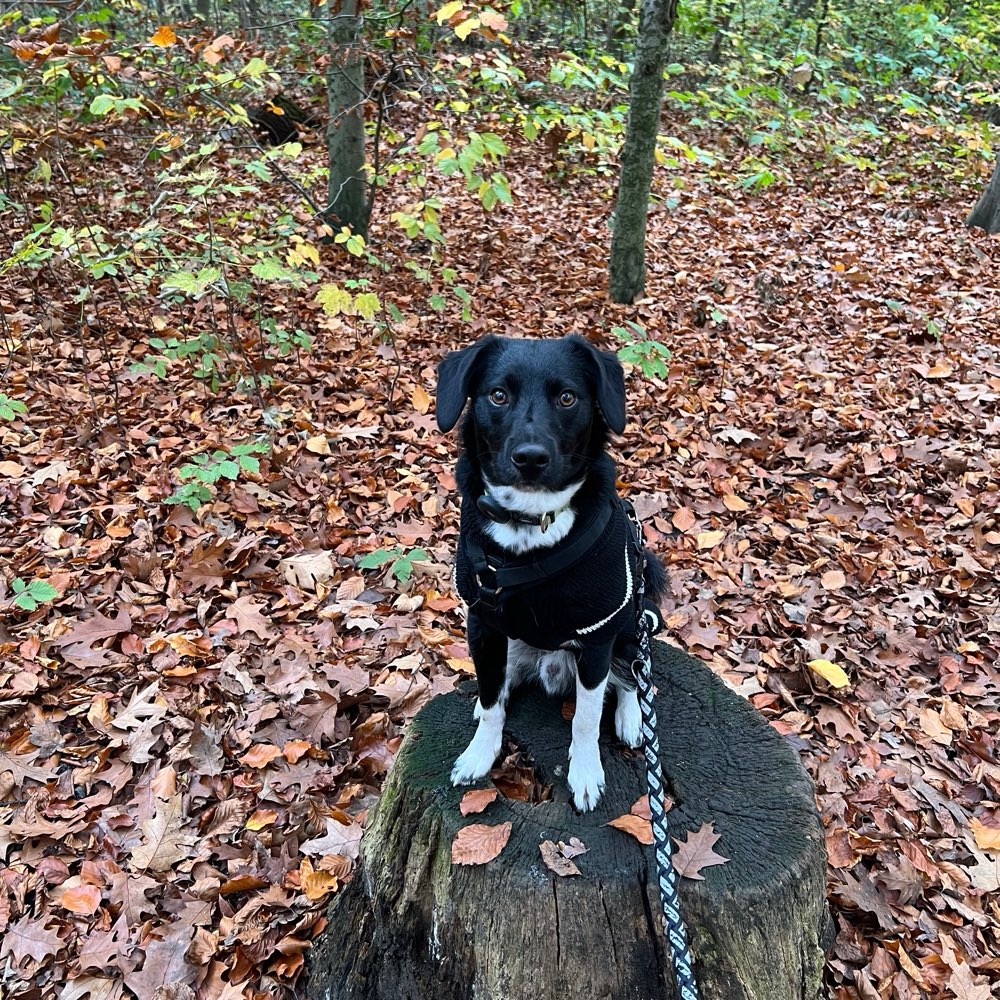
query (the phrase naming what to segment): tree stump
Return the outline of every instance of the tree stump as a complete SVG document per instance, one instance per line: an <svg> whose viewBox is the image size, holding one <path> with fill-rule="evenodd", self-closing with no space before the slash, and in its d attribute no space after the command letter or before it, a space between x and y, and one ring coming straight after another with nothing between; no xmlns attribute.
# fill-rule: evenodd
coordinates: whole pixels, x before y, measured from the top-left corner
<svg viewBox="0 0 1000 1000"><path fill-rule="evenodd" d="M306 995L313 1000L646 1000L676 997L660 926L659 901L652 849L606 823L627 812L646 789L642 753L622 747L613 734L611 698L600 736L607 786L596 811L580 816L569 802L565 776L571 731L557 700L524 688L513 696L504 735L531 757L540 780L553 786L551 800L535 804L498 797L483 814L461 817L458 805L465 790L450 786L450 767L473 735L473 691L436 697L413 719L362 841L359 871L329 906L329 922L310 956ZM811 783L795 752L757 712L696 659L660 642L652 643L660 744L666 781L675 802L668 816L671 835L682 839L708 821L721 836L714 847L729 863L703 869L704 881L681 879L680 889L702 1000L817 1000L830 922L824 896L826 852ZM458 829L474 822L499 823L512 822L512 837L498 858L482 866L452 866L450 848ZM575 836L590 850L576 859L582 876L558 877L544 866L538 846L544 840L569 842Z"/></svg>

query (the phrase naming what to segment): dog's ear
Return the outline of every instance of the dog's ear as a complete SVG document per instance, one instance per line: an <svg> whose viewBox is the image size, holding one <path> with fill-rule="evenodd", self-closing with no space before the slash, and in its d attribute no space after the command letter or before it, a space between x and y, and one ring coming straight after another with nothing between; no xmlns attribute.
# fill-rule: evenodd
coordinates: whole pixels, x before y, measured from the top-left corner
<svg viewBox="0 0 1000 1000"><path fill-rule="evenodd" d="M448 432L456 425L469 396L476 364L483 352L497 342L498 338L492 335L487 335L469 347L448 353L438 366L438 382L436 400L436 417L439 428L443 431Z"/></svg>
<svg viewBox="0 0 1000 1000"><path fill-rule="evenodd" d="M626 424L625 385L623 368L616 354L610 351L601 351L586 339L577 335L571 335L572 341L585 352L592 367L595 379L597 402L608 428L616 434L622 434Z"/></svg>

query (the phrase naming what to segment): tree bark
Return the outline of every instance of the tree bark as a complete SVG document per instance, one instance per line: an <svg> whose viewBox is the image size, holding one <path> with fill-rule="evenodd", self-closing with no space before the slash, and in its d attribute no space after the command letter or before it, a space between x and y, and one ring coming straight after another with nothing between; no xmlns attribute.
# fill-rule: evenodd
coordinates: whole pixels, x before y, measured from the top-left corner
<svg viewBox="0 0 1000 1000"><path fill-rule="evenodd" d="M533 760L536 782L552 786L552 799L535 804L499 797L480 815L462 817L457 806L465 790L451 787L449 771L474 731L471 696L455 693L433 699L413 720L362 840L360 869L329 908L327 927L311 953L304 995L313 1000L654 1000L677 1000L659 920L659 898L652 850L606 823L627 812L645 790L644 758L616 742L610 705L600 739L607 786L597 809L581 816L570 805L565 776L570 730L559 701L527 689L514 695L504 735ZM675 804L668 815L671 836L682 839L708 821L721 836L714 849L729 862L703 869L704 881L681 879L680 889L702 1000L818 1000L829 921L824 896L826 853L813 788L794 750L744 700L729 690L703 663L672 647L653 642L659 735L667 783ZM499 856L484 866L452 865L451 844L458 829L476 822L497 824L512 822L511 838ZM569 842L577 836L589 850L575 860L583 875L558 878L543 865L538 846L544 840Z"/></svg>
<svg viewBox="0 0 1000 1000"><path fill-rule="evenodd" d="M1000 232L1000 156L998 159L990 180L974 208L966 220L966 226L971 227L981 227L991 234Z"/></svg>
<svg viewBox="0 0 1000 1000"><path fill-rule="evenodd" d="M338 4L328 5L330 62L327 75L329 121L327 135L329 174L326 220L336 229L346 225L355 233L367 237L370 209L365 173L365 124L364 119L365 97L363 52L360 44L363 18L358 15L358 0L343 0Z"/></svg>
<svg viewBox="0 0 1000 1000"><path fill-rule="evenodd" d="M621 168L610 257L609 292L613 302L631 303L642 294L645 286L645 241L648 206L663 93L663 72L667 42L676 16L677 0L642 0L634 68L630 85L630 103L626 136L621 155Z"/></svg>

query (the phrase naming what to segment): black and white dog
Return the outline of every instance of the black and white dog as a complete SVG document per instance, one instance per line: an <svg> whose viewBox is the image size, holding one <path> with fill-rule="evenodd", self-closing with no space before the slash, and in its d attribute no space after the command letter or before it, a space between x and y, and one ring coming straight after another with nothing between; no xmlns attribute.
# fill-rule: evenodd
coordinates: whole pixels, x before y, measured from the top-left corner
<svg viewBox="0 0 1000 1000"><path fill-rule="evenodd" d="M593 810L604 789L604 774L597 740L608 678L617 693L615 732L626 745L637 747L641 738L640 712L630 667L637 651L637 613L644 612L656 632L663 624L654 603L664 585L664 570L649 551L642 560L641 539L615 489L615 465L604 450L608 430L621 434L626 424L624 372L616 356L575 335L556 340L520 340L489 335L466 349L450 352L439 365L436 410L439 427L446 432L457 424L468 399L471 403L461 431L462 452L455 475L463 496L456 566L456 587L468 607L468 640L479 686L476 734L453 768L453 784L468 784L486 775L499 755L509 693L519 682L537 677L550 695L576 688L568 784L578 810ZM637 573L644 562L646 606L637 607Z"/></svg>

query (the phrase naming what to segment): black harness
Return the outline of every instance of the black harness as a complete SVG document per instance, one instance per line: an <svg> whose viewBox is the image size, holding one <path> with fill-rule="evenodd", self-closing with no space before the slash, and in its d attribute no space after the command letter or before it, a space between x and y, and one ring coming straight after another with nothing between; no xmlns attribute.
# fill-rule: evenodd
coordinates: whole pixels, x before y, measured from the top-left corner
<svg viewBox="0 0 1000 1000"><path fill-rule="evenodd" d="M517 558L506 555L488 555L477 541L467 536L463 541L478 591L477 600L468 604L481 603L493 612L498 609L500 596L517 588L538 584L564 573L591 554L600 541L616 508L624 513L628 524L633 527L637 524L632 506L629 501L616 497L611 502L600 504L588 523L571 543L543 556L537 549ZM632 545L637 555L641 552L642 544L637 530L630 531ZM480 512L486 513L479 503ZM509 523L505 519L497 523Z"/></svg>

